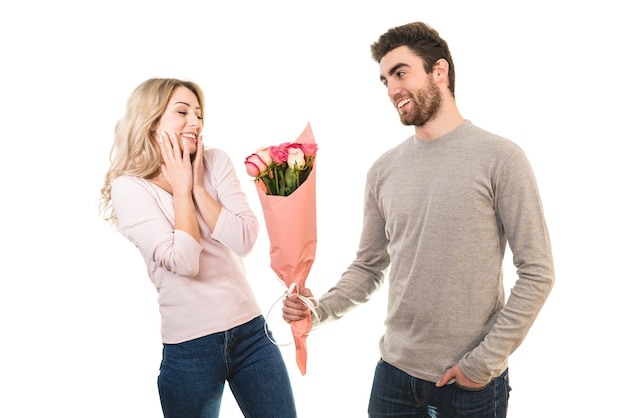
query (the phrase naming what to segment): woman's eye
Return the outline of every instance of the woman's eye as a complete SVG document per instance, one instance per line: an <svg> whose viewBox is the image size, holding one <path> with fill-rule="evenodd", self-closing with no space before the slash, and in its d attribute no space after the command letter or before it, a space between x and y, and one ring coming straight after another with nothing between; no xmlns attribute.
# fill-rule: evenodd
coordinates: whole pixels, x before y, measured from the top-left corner
<svg viewBox="0 0 626 418"><path fill-rule="evenodd" d="M178 113L184 116L188 113L184 111L178 111Z"/></svg>
<svg viewBox="0 0 626 418"><path fill-rule="evenodd" d="M203 116L201 115L197 115L197 117L199 120L203 120Z"/></svg>

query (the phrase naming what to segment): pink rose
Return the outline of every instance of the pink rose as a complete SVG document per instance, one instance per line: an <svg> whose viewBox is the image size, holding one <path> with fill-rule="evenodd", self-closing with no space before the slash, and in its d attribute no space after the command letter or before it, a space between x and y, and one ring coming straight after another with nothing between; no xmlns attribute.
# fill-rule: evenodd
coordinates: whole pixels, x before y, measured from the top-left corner
<svg viewBox="0 0 626 418"><path fill-rule="evenodd" d="M276 148L274 146L271 146L267 147L259 148L256 152L256 153L261 160L267 165L265 166L270 166L272 162L271 151L272 148Z"/></svg>
<svg viewBox="0 0 626 418"><path fill-rule="evenodd" d="M317 151L318 147L317 143L304 143L300 145L305 157L308 157L315 156Z"/></svg>
<svg viewBox="0 0 626 418"><path fill-rule="evenodd" d="M257 177L267 169L267 165L259 154L255 153L246 158L245 163L247 173L252 177Z"/></svg>
<svg viewBox="0 0 626 418"><path fill-rule="evenodd" d="M278 165L280 165L287 161L289 153L289 143L284 143L280 145L271 149L270 152L272 160Z"/></svg>

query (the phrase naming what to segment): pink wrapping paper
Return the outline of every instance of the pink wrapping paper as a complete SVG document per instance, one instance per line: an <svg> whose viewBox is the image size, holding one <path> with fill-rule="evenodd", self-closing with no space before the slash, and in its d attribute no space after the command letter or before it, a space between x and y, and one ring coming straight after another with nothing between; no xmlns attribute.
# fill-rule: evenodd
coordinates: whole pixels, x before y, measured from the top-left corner
<svg viewBox="0 0 626 418"><path fill-rule="evenodd" d="M288 289L294 282L297 289L304 287L306 280L315 258L317 239L316 216L316 160L308 177L290 196L280 196L266 195L263 183L257 181L256 186L262 208L270 244L270 250L271 268L284 283ZM302 320L290 323L296 351L296 361L302 375L306 375L307 354L306 339L312 327L311 312L308 317ZM307 124L306 128L295 142L302 143L315 143L310 124Z"/></svg>

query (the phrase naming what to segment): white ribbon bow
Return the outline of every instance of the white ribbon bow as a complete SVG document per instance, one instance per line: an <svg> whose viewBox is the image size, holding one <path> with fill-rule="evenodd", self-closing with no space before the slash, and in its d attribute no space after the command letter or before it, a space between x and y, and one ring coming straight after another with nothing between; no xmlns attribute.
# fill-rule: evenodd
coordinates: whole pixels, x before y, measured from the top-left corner
<svg viewBox="0 0 626 418"><path fill-rule="evenodd" d="M267 318L269 318L270 313L276 304L283 300L285 298L295 295L306 305L315 317L318 322L319 320L319 316L315 310L319 305L318 301L312 297L306 297L300 294L298 285L294 281L287 289L271 306L267 313L264 326L266 335L271 342L276 345L281 346L287 346L292 343L287 343L281 344L276 342L269 334L267 326Z"/></svg>

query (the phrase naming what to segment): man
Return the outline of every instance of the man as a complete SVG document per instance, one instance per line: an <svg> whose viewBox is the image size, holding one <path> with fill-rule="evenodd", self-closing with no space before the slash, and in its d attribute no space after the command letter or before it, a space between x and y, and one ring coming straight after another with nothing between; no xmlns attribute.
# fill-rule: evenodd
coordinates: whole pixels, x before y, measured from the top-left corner
<svg viewBox="0 0 626 418"><path fill-rule="evenodd" d="M356 258L335 286L319 299L319 324L338 319L358 304L365 302L380 286L389 266L389 290L386 329L380 341L381 358L376 367L368 411L370 417L506 417L510 386L508 382L508 356L520 345L552 289L554 274L550 240L533 171L523 151L515 143L476 127L463 117L456 106L454 64L447 44L434 29L423 23L417 22L390 29L371 45L372 57L380 64L380 78L403 124L415 126L415 134L382 155L372 166L367 174L363 229ZM508 241L519 277L507 300L504 295L502 262ZM309 314L306 307L295 296L284 300L283 317L286 321L298 320ZM301 292L310 297L308 288Z"/></svg>

